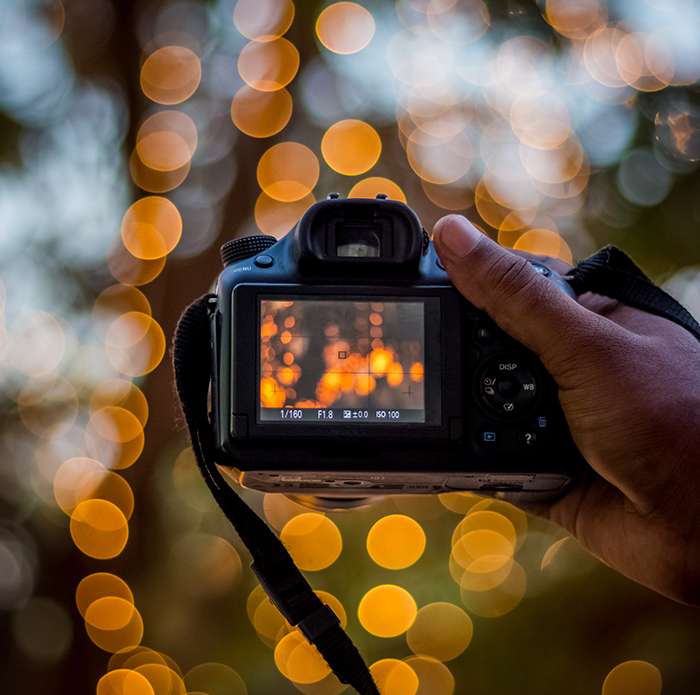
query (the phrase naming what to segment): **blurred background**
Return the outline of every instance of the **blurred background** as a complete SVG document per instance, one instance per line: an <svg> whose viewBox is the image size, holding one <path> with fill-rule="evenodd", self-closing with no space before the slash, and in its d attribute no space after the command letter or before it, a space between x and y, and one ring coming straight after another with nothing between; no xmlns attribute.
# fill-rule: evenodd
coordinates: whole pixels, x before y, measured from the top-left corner
<svg viewBox="0 0 700 695"><path fill-rule="evenodd" d="M383 193L411 204L428 228L446 212L459 211L503 244L568 260L585 256L607 242L619 245L696 315L700 315L700 40L700 4L695 0L415 0L322 3L285 0L3 0L0 10L0 633L2 692L119 695L335 694L342 690L315 654L283 621L257 587L246 554L199 479L179 417L166 353L181 308L209 288L219 270L218 245L239 234L285 234L309 205L332 191L359 197ZM370 663L385 695L532 693L684 695L698 689L699 615L625 580L592 558L560 530L504 504L466 494L393 498L353 511L317 513L285 497L247 492L246 497L279 533L324 599L337 611Z"/></svg>

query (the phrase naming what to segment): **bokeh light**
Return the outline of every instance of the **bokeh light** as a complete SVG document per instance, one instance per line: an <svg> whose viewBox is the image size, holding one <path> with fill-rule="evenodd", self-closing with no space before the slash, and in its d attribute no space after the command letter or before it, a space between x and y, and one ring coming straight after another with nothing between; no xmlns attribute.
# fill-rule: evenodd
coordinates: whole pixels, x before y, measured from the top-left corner
<svg viewBox="0 0 700 695"><path fill-rule="evenodd" d="M11 336L7 350L6 358L8 365L29 377L39 377L46 376L55 371L63 359L66 347L66 341L65 332L59 320L52 314L42 311L35 311L21 316L17 322L10 327ZM50 352L45 349L46 345L52 346Z"/></svg>
<svg viewBox="0 0 700 695"><path fill-rule="evenodd" d="M274 655L275 663L280 672L291 681L302 684L316 683L326 677L330 672L330 668L315 647L308 642L299 630L294 630L284 636L275 647Z"/></svg>
<svg viewBox="0 0 700 695"><path fill-rule="evenodd" d="M476 561L488 557L499 557L504 562L511 557L514 551L514 542L496 531L486 528L481 528L463 533L457 538L452 548L451 556L459 566L465 569L469 568Z"/></svg>
<svg viewBox="0 0 700 695"><path fill-rule="evenodd" d="M45 597L34 597L13 616L12 629L13 636L22 652L34 662L46 666L53 665L61 661L70 648L73 638L72 622L65 608L55 600Z"/></svg>
<svg viewBox="0 0 700 695"><path fill-rule="evenodd" d="M121 443L130 441L139 436L143 429L142 423L132 412L122 407L109 405L95 410L91 413L88 425L98 436L109 441Z"/></svg>
<svg viewBox="0 0 700 695"><path fill-rule="evenodd" d="M150 315L152 311L150 303L143 292L132 286L121 284L115 284L104 289L96 298L93 307L93 316L98 321L109 321L128 311L136 311Z"/></svg>
<svg viewBox="0 0 700 695"><path fill-rule="evenodd" d="M286 634L292 629L279 611L269 598L265 595L260 596L256 606L253 600L257 598L250 595L248 603L248 608L254 607L252 619L252 624L257 634L264 643L272 647Z"/></svg>
<svg viewBox="0 0 700 695"><path fill-rule="evenodd" d="M473 164L473 155L472 146L468 137L462 132L449 139L442 140L425 135L421 135L414 131L408 138L406 144L406 155L409 164L418 177L432 184L443 185L453 183L465 176Z"/></svg>
<svg viewBox="0 0 700 695"><path fill-rule="evenodd" d="M178 679L182 676L182 671L175 661L169 655L164 652L159 652L142 645L136 645L136 646L124 648L114 653L110 657L109 662L110 668L118 668L116 667L128 668L140 671L145 666L155 665L160 667L164 665L177 675ZM171 675L171 680L177 689L180 685L179 680L175 680Z"/></svg>
<svg viewBox="0 0 700 695"><path fill-rule="evenodd" d="M165 105L172 105L180 103L188 99L198 88L201 78L201 65L198 56L189 48L182 46L170 45L158 49L148 56L141 67L140 80L141 88L145 96L155 102Z"/></svg>
<svg viewBox="0 0 700 695"><path fill-rule="evenodd" d="M247 85L256 90L266 92L272 92L280 90L288 85L295 77L299 68L300 61L298 49L291 42L284 38L279 38L266 42L253 41L243 48L238 58L238 70L241 77Z"/></svg>
<svg viewBox="0 0 700 695"><path fill-rule="evenodd" d="M98 572L86 576L78 584L75 595L76 605L81 616L85 618L86 612L90 605L99 599L112 596L120 598L134 604L134 598L133 593L127 583L121 578L113 574L106 572Z"/></svg>
<svg viewBox="0 0 700 695"><path fill-rule="evenodd" d="M142 390L133 382L122 379L115 378L102 381L95 386L90 399L90 410L94 412L108 406L118 407L128 411L136 417L143 428L148 421L149 409L148 402Z"/></svg>
<svg viewBox="0 0 700 695"><path fill-rule="evenodd" d="M380 194L386 195L390 199L402 202L407 203L406 195L399 185L390 179L383 177L368 177L357 182L350 190L348 194L348 198L374 198Z"/></svg>
<svg viewBox="0 0 700 695"><path fill-rule="evenodd" d="M108 670L112 671L122 669L134 669L147 664L154 664L163 666L167 666L170 662L166 655L142 644L129 646L111 654L108 661Z"/></svg>
<svg viewBox="0 0 700 695"><path fill-rule="evenodd" d="M139 200L130 207L122 220L121 235L125 247L135 257L146 260L153 260L169 254L176 246L180 240L182 233L182 219L175 205L165 198L158 196L150 196Z"/></svg>
<svg viewBox="0 0 700 695"><path fill-rule="evenodd" d="M532 96L528 94L517 97L512 104L510 112L511 127L516 135L523 144L540 149L551 149L559 147L569 138L571 131L571 125L569 113L566 103L555 95L542 95Z"/></svg>
<svg viewBox="0 0 700 695"><path fill-rule="evenodd" d="M370 666L370 671L376 683L381 695L416 695L419 685L419 680L417 675L409 663L396 659L388 658L377 661Z"/></svg>
<svg viewBox="0 0 700 695"><path fill-rule="evenodd" d="M421 178L421 186L427 198L435 205L446 210L453 211L458 211L465 210L474 204L474 194L470 186L458 181L446 185L434 184Z"/></svg>
<svg viewBox="0 0 700 695"><path fill-rule="evenodd" d="M406 634L406 640L409 647L416 655L431 657L443 662L455 659L466 650L472 640L473 632L473 624L466 612L462 608L447 602L434 602L421 607L418 611L414 622Z"/></svg>
<svg viewBox="0 0 700 695"><path fill-rule="evenodd" d="M231 105L231 118L236 127L247 135L257 138L264 138L273 136L283 130L288 123L292 115L293 103L290 93L284 88L274 91L261 91L245 85L238 90L234 96Z"/></svg>
<svg viewBox="0 0 700 695"><path fill-rule="evenodd" d="M234 10L233 17L234 24L239 32L248 39L263 42L271 41L280 37L287 32L292 23L295 13L295 7L292 0L237 0Z"/></svg>
<svg viewBox="0 0 700 695"><path fill-rule="evenodd" d="M523 510L508 502L501 499L485 497L476 502L468 512L487 511L491 511L506 517L512 524L516 534L516 550L520 548L525 540L528 527L527 514Z"/></svg>
<svg viewBox="0 0 700 695"><path fill-rule="evenodd" d="M113 653L139 644L143 636L144 625L139 612L131 601L117 596L107 596L97 599L89 605L85 612L85 624L87 633L91 640L102 650Z"/></svg>
<svg viewBox="0 0 700 695"><path fill-rule="evenodd" d="M132 180L136 186L147 192L160 194L173 190L179 186L185 181L191 170L191 163L188 159L180 168L165 171L153 169L144 164L140 158L138 150L134 148L129 159L129 170Z"/></svg>
<svg viewBox="0 0 700 695"><path fill-rule="evenodd" d="M465 567L456 560L454 555L450 556L448 567L451 576L460 589L467 591L488 591L501 585L510 574L514 560L510 555L486 554L474 560L468 560Z"/></svg>
<svg viewBox="0 0 700 695"><path fill-rule="evenodd" d="M136 137L136 153L140 161L145 167L161 172L176 172L189 164L198 146L198 130L192 118L181 110L163 110L156 113L146 119L139 128Z"/></svg>
<svg viewBox="0 0 700 695"><path fill-rule="evenodd" d="M316 33L323 46L332 52L344 55L356 53L368 46L375 33L375 22L371 13L363 6L353 2L336 2L325 7L319 15L316 22Z"/></svg>
<svg viewBox="0 0 700 695"><path fill-rule="evenodd" d="M164 664L147 663L133 668L136 672L142 675L146 678L153 689L155 695L186 695L185 686L183 681L179 674Z"/></svg>
<svg viewBox="0 0 700 695"><path fill-rule="evenodd" d="M343 546L342 537L335 523L325 516L321 514L309 512L292 517L285 525L280 532L280 538L296 563L301 569L309 571L318 571L326 568L333 564L339 557Z"/></svg>
<svg viewBox="0 0 700 695"><path fill-rule="evenodd" d="M672 176L668 170L663 167L650 151L642 149L636 149L626 155L622 161L618 170L617 177L618 187L623 196L633 204L644 207L651 207L660 203L669 194L672 184Z"/></svg>
<svg viewBox="0 0 700 695"><path fill-rule="evenodd" d="M123 512L114 504L106 500L96 499L88 499L79 503L73 511L70 520L70 532L75 544L84 554L94 558L104 560L113 558L120 554L126 545L129 535L128 522Z"/></svg>
<svg viewBox="0 0 700 695"><path fill-rule="evenodd" d="M153 688L145 676L131 669L118 669L109 672L102 676L98 681L96 691L97 695L155 695Z"/></svg>
<svg viewBox="0 0 700 695"><path fill-rule="evenodd" d="M448 492L448 493L439 493L438 498L442 505L452 512L463 515L467 514L470 509L482 499L474 493L468 492Z"/></svg>
<svg viewBox="0 0 700 695"><path fill-rule="evenodd" d="M499 535L508 541L508 545L514 549L516 542L516 531L512 522L504 515L488 509L475 510L473 507L469 512L459 523L455 529L452 536L452 541L453 549L467 533L483 530L489 530Z"/></svg>
<svg viewBox="0 0 700 695"><path fill-rule="evenodd" d="M212 534L192 533L184 536L173 546L171 558L176 569L176 574L181 577L181 587L191 595L198 597L214 597L227 595L234 591L243 574L242 561L236 548L224 538Z"/></svg>
<svg viewBox="0 0 700 695"><path fill-rule="evenodd" d="M638 660L632 660L618 664L607 675L602 686L602 695L661 695L662 689L662 678L661 673L657 667L649 662Z"/></svg>
<svg viewBox="0 0 700 695"><path fill-rule="evenodd" d="M526 251L532 254L548 256L559 259L567 263L572 263L573 259L572 251L564 239L557 232L547 229L529 229L519 236L513 245L514 249Z"/></svg>
<svg viewBox="0 0 700 695"><path fill-rule="evenodd" d="M310 193L297 200L289 202L284 202L277 200L262 192L256 201L254 211L254 217L257 226L262 233L272 235L279 238L288 233L301 218L308 208L316 202L314 195Z"/></svg>
<svg viewBox="0 0 700 695"><path fill-rule="evenodd" d="M386 516L378 520L369 531L367 538L367 551L374 562L383 568L396 570L404 569L415 563L423 554L426 543L425 533L419 523L405 515L395 514Z"/></svg>
<svg viewBox="0 0 700 695"><path fill-rule="evenodd" d="M379 159L382 148L381 140L375 129L367 123L356 119L346 119L335 123L326 130L321 141L321 150L326 163L334 170L344 175L353 176L363 174L373 167Z"/></svg>
<svg viewBox="0 0 700 695"><path fill-rule="evenodd" d="M25 383L17 394L17 410L24 426L31 432L39 437L49 439L69 430L77 417L78 403L78 397L75 387L64 378L55 376L32 379Z"/></svg>
<svg viewBox="0 0 700 695"><path fill-rule="evenodd" d="M209 695L247 695L247 688L241 676L232 668L226 664L214 662L205 662L193 667L184 675L184 680L188 693L205 693Z"/></svg>
<svg viewBox="0 0 700 695"><path fill-rule="evenodd" d="M448 667L441 662L431 657L423 656L413 656L405 659L406 663L411 667L418 677L419 681L419 685L416 695L452 695L455 691L455 679Z"/></svg>
<svg viewBox="0 0 700 695"><path fill-rule="evenodd" d="M571 39L583 40L600 28L607 18L606 8L599 0L578 0L574 3L569 0L546 0L545 9L545 18L557 32Z"/></svg>
<svg viewBox="0 0 700 695"><path fill-rule="evenodd" d="M146 374L154 370L160 363L165 353L165 338L161 327L153 318L140 312L131 311L124 314L112 322L107 331L105 339L105 351L110 362L121 374L134 377Z"/></svg>
<svg viewBox="0 0 700 695"><path fill-rule="evenodd" d="M395 637L406 632L416 619L417 609L416 603L412 595L402 587L390 584L383 584L370 589L362 598L358 607L358 619L366 631L375 636L386 638Z"/></svg>
<svg viewBox="0 0 700 695"><path fill-rule="evenodd" d="M266 594L263 588L260 584L256 584L256 585L249 594L246 600L246 611L250 621L254 626L254 618L255 612L265 598Z"/></svg>
<svg viewBox="0 0 700 695"><path fill-rule="evenodd" d="M76 457L67 460L58 468L53 480L53 491L56 502L63 512L70 516L79 504L86 500L95 499L105 500L115 505L122 513L127 521L131 517L134 507L134 495L127 481L119 475L106 469L103 465L96 460L84 457Z"/></svg>
<svg viewBox="0 0 700 695"><path fill-rule="evenodd" d="M257 168L257 180L262 190L270 197L281 202L293 202L298 201L310 194L318 181L320 170L318 158L310 149L301 143L293 142L283 142L272 146L260 158Z"/></svg>
<svg viewBox="0 0 700 695"><path fill-rule="evenodd" d="M520 564L514 561L510 567L510 571L507 577L495 587L482 590L480 586L476 589L463 585L460 589L460 596L463 604L468 611L484 618L496 618L507 614L516 608L525 594L527 583L526 573Z"/></svg>
<svg viewBox="0 0 700 695"><path fill-rule="evenodd" d="M149 260L136 258L120 244L118 249L108 258L108 264L110 271L116 280L126 285L139 286L149 284L158 277L165 267L166 256Z"/></svg>
<svg viewBox="0 0 700 695"><path fill-rule="evenodd" d="M126 469L135 463L143 451L145 444L145 435L142 429L133 439L123 442L119 442L101 437L89 424L84 433L85 446L88 456L101 462L109 469Z"/></svg>

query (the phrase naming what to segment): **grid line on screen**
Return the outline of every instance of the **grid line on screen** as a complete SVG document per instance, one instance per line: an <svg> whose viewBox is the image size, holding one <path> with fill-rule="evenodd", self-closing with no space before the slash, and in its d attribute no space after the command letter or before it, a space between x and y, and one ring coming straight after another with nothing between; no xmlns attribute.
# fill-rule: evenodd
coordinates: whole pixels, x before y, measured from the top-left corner
<svg viewBox="0 0 700 695"><path fill-rule="evenodd" d="M424 366L425 362L425 307L422 301L382 300L361 301L350 299L260 299L259 421L344 422L362 420L366 422L425 422Z"/></svg>

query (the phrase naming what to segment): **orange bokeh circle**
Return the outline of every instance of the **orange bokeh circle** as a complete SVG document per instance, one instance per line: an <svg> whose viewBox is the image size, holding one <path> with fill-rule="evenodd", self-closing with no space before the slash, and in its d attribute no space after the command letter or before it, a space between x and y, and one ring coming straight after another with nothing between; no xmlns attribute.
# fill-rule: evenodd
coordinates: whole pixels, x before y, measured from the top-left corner
<svg viewBox="0 0 700 695"><path fill-rule="evenodd" d="M150 196L140 199L131 205L122 219L121 232L122 241L126 249L134 256L141 259L150 260L166 256L177 246L182 234L182 219L176 206L166 198L159 196Z"/></svg>
<svg viewBox="0 0 700 695"><path fill-rule="evenodd" d="M262 190L270 197L282 202L292 202L300 200L311 193L318 180L320 172L320 167L318 159L311 149L300 143L287 141L272 146L261 156L257 168L257 180Z"/></svg>
<svg viewBox="0 0 700 695"><path fill-rule="evenodd" d="M240 52L237 65L240 76L253 89L270 92L280 90L289 84L295 77L299 68L300 60L299 53L294 44L284 38L279 38L266 42L251 41Z"/></svg>

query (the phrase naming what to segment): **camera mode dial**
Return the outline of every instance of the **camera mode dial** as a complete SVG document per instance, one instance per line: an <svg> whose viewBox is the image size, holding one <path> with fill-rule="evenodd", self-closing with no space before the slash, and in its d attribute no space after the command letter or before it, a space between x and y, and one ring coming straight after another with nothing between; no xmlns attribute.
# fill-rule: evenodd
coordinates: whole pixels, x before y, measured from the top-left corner
<svg viewBox="0 0 700 695"><path fill-rule="evenodd" d="M534 374L521 358L513 356L505 355L490 359L480 372L478 384L480 395L483 403L492 411L503 417L508 418L522 416L530 410L536 399L537 393L537 384Z"/></svg>
<svg viewBox="0 0 700 695"><path fill-rule="evenodd" d="M237 261L254 256L262 253L278 241L274 236L266 235L249 235L225 242L221 247L220 252L223 265L225 267Z"/></svg>

